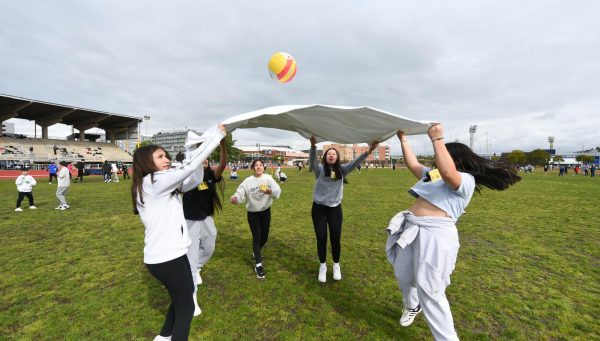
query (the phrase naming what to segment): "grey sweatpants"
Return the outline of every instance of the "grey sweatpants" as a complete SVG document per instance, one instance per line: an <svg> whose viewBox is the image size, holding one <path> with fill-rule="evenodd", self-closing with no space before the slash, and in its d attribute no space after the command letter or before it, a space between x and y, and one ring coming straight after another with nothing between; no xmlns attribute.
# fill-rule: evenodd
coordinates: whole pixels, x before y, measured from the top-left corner
<svg viewBox="0 0 600 341"><path fill-rule="evenodd" d="M59 200L61 205L63 206L67 205L66 199L65 196L69 187L70 186L59 186L58 188L57 186L56 196Z"/></svg>
<svg viewBox="0 0 600 341"><path fill-rule="evenodd" d="M213 254L215 249L217 233L213 218L209 216L205 219L200 221L194 220L186 220L188 228L188 233L192 241L191 245L189 246L187 255L189 260L195 286L198 286L198 271L209 261Z"/></svg>

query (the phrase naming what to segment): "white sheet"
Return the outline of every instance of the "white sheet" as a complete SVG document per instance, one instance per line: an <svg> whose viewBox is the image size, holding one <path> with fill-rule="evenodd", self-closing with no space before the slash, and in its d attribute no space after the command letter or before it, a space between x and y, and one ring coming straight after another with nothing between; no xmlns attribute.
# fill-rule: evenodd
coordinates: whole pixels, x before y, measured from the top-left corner
<svg viewBox="0 0 600 341"><path fill-rule="evenodd" d="M235 116L223 121L228 133L236 129L264 127L293 131L308 139L314 135L318 142L328 141L345 144L356 143L370 143L374 141L382 142L395 135L398 129L402 129L406 135L413 135L426 133L429 126L435 121L417 121L369 107L355 107L320 105L289 105L269 107L259 110Z"/></svg>

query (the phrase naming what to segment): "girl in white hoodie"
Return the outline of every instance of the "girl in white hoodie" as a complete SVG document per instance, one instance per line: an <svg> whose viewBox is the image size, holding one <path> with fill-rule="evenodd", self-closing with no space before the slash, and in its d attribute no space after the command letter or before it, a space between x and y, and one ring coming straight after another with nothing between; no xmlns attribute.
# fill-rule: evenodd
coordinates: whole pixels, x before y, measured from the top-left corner
<svg viewBox="0 0 600 341"><path fill-rule="evenodd" d="M32 192L32 188L36 185L36 181L33 177L28 174L28 168L23 168L21 175L18 176L15 182L17 189L19 193L16 205L15 211L18 212L24 211L20 207L22 201L26 196L29 201L29 209L35 209L37 208L34 203Z"/></svg>
<svg viewBox="0 0 600 341"><path fill-rule="evenodd" d="M271 216L270 206L272 205L273 198L278 199L281 193L281 189L274 179L268 174L264 174L264 165L262 161L258 160L254 160L251 165L255 174L247 178L240 184L235 193L231 198L231 203L236 204L246 201L247 217L253 238L253 253L255 260L255 271L258 279L266 278L262 261L262 257L261 250L265 245L269 235Z"/></svg>
<svg viewBox="0 0 600 341"><path fill-rule="evenodd" d="M133 157L132 196L135 214L139 214L145 228L144 262L150 273L166 287L172 300L160 333L154 340L187 340L194 311L193 293L195 288L187 255L188 248L191 243L184 215L180 193L187 191L201 183L203 178L203 163L225 135L223 126L212 128L203 133L204 144L192 151L180 167L170 168L170 156L161 146L149 145L137 149Z"/></svg>

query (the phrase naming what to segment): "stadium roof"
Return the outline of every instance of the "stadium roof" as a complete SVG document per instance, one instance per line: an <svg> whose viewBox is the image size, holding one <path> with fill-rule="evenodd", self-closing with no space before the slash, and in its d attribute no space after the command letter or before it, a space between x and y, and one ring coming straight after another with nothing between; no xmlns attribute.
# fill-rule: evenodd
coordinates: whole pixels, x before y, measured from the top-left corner
<svg viewBox="0 0 600 341"><path fill-rule="evenodd" d="M84 130L92 128L99 128L103 130L118 133L120 137L126 132L132 137L137 134L138 123L143 121L141 117L137 117L106 112L47 102L0 94L0 121L4 121L12 118L31 120L42 126L48 126L59 123L73 126L79 130Z"/></svg>

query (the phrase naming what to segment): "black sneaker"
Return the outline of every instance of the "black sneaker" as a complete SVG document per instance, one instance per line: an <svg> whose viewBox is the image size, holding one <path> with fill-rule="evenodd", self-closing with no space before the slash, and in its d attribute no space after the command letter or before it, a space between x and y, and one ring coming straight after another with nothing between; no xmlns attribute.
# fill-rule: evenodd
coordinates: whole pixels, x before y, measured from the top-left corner
<svg viewBox="0 0 600 341"><path fill-rule="evenodd" d="M258 266L254 268L258 279L263 279L265 278L265 274L263 266Z"/></svg>

